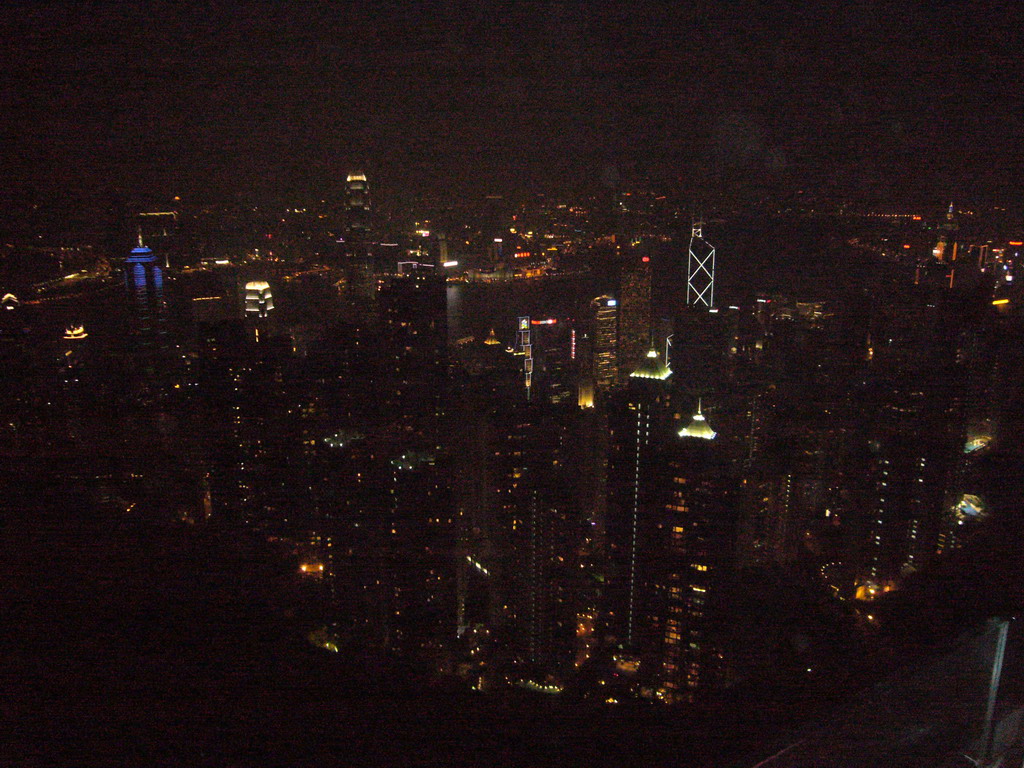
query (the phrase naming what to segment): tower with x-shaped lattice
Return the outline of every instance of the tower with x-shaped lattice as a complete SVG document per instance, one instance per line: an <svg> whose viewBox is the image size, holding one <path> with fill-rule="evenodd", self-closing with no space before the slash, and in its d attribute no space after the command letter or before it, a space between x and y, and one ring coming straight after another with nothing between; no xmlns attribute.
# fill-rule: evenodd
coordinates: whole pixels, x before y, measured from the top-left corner
<svg viewBox="0 0 1024 768"><path fill-rule="evenodd" d="M702 238L702 221L698 219L693 223L689 248L687 268L687 280L686 305L709 309L713 308L715 275L715 247Z"/></svg>

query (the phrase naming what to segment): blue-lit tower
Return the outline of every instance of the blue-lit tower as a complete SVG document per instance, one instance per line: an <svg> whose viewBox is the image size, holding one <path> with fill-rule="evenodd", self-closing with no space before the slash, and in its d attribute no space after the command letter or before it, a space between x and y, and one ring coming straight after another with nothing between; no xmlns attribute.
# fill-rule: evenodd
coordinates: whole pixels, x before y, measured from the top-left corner
<svg viewBox="0 0 1024 768"><path fill-rule="evenodd" d="M152 250L144 244L140 232L137 245L127 257L125 275L127 292L131 303L131 334L136 340L138 351L157 348L160 339L166 334L166 319L167 311L164 293L164 274L163 269Z"/></svg>

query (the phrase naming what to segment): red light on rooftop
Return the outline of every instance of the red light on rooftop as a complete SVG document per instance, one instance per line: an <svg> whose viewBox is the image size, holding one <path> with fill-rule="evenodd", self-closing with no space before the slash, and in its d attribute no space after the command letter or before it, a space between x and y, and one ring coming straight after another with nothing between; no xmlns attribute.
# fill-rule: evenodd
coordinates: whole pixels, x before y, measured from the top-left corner
<svg viewBox="0 0 1024 768"><path fill-rule="evenodd" d="M650 261L650 257L648 256L643 256L642 258L642 262L644 263L648 263Z"/></svg>
<svg viewBox="0 0 1024 768"><path fill-rule="evenodd" d="M905 249L910 249L911 246L908 244L904 244L903 247Z"/></svg>

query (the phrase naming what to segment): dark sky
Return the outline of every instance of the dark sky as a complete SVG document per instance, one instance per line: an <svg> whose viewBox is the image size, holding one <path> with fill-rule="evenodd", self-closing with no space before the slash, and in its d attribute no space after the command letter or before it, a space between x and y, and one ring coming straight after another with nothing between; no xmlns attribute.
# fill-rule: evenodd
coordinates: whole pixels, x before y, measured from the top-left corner
<svg viewBox="0 0 1024 768"><path fill-rule="evenodd" d="M390 193L556 190L646 175L704 189L797 189L887 197L990 199L1021 195L1024 88L1024 3L884 2L815 0L806 2L538 3L454 2L429 3L285 3L9 4L0 13L0 129L4 144L0 183L9 189L68 189L87 194L121 187L161 194L276 196L333 194L348 168L361 165Z"/></svg>

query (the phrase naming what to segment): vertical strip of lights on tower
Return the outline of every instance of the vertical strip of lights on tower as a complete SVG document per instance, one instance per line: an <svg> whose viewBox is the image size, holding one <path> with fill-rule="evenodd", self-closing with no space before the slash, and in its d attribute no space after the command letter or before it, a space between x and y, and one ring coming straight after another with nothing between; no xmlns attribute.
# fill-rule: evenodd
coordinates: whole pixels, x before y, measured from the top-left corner
<svg viewBox="0 0 1024 768"><path fill-rule="evenodd" d="M703 307L710 310L713 306L715 274L715 247L702 238L702 221L698 218L692 225L691 238L689 246L687 270L687 283L686 302L687 306Z"/></svg>
<svg viewBox="0 0 1024 768"><path fill-rule="evenodd" d="M526 399L530 401L532 381L533 365L530 320L529 316L518 317L517 346L517 351L521 352L524 356L524 379Z"/></svg>

